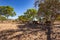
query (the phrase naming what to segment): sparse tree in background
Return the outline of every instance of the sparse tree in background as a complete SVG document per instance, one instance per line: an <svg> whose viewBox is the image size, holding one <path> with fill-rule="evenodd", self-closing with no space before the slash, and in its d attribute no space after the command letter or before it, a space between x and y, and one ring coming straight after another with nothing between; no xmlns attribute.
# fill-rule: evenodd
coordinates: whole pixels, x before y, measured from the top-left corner
<svg viewBox="0 0 60 40"><path fill-rule="evenodd" d="M24 15L19 16L18 19L24 21L29 21L33 20L33 19L37 14L37 10L35 9L28 9L24 14Z"/></svg>
<svg viewBox="0 0 60 40"><path fill-rule="evenodd" d="M23 15L22 15L18 17L18 21L19 20L23 22L27 21L27 18Z"/></svg>
<svg viewBox="0 0 60 40"><path fill-rule="evenodd" d="M29 9L23 14L27 17L25 18L28 18L28 21L33 20L34 17L37 16L37 10L35 9Z"/></svg>
<svg viewBox="0 0 60 40"><path fill-rule="evenodd" d="M5 16L7 18L10 16L15 16L17 14L15 13L13 8L9 6L0 6L0 15Z"/></svg>
<svg viewBox="0 0 60 40"><path fill-rule="evenodd" d="M47 36L47 40L51 40L51 36L50 38L51 32L51 24L53 24L57 17L60 12L60 0L36 0L35 5L36 6L37 4L39 8L38 11L38 16L44 15L42 16L44 17L46 21L45 20L47 31L48 29Z"/></svg>

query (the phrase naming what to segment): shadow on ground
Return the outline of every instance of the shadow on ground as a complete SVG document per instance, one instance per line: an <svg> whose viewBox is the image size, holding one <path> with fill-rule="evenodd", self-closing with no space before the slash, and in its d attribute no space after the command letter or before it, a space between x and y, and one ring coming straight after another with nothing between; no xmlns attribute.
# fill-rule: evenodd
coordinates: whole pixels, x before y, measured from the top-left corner
<svg viewBox="0 0 60 40"><path fill-rule="evenodd" d="M42 25L32 24L27 24L23 25L17 25L18 29L13 30L15 29L7 30L0 31L0 40L21 40L22 35L29 34L33 33L31 32L35 33L39 31L43 31L46 30L45 27L40 26Z"/></svg>

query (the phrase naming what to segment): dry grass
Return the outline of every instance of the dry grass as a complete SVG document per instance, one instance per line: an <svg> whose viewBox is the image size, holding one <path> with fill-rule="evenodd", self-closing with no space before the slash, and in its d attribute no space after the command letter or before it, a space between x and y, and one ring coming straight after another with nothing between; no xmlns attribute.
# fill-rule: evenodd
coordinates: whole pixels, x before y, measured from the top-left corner
<svg viewBox="0 0 60 40"><path fill-rule="evenodd" d="M36 27L36 25L13 24L13 23L0 23L0 40L46 40L47 39L46 31L43 30L40 30L40 28L33 28ZM53 27L52 31L54 32L54 33L51 34L52 37L54 37L52 38L53 40L57 39L57 38L55 38L56 35L58 38L57 33L55 33L55 30L58 32L59 31L60 32L58 29L58 27L56 28ZM58 34L59 36L60 34ZM55 39L53 39L53 38L55 38ZM55 26L57 26L55 25ZM56 22L55 22L56 23ZM40 26L40 25L39 25ZM53 35L53 36L52 36ZM58 39L59 39L59 38Z"/></svg>

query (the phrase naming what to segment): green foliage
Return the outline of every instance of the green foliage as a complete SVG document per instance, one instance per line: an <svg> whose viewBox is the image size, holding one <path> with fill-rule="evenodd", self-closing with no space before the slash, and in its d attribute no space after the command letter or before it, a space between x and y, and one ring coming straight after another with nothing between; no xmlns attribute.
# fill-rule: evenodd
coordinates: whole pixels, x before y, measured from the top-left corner
<svg viewBox="0 0 60 40"><path fill-rule="evenodd" d="M32 20L37 14L37 10L35 9L29 9L23 14L27 17L25 18L28 18L28 20Z"/></svg>
<svg viewBox="0 0 60 40"><path fill-rule="evenodd" d="M28 20L27 19L24 15L22 15L18 17L18 20L20 20L24 22Z"/></svg>
<svg viewBox="0 0 60 40"><path fill-rule="evenodd" d="M0 15L6 16L8 18L10 16L15 16L17 14L15 13L13 8L9 6L0 6Z"/></svg>
<svg viewBox="0 0 60 40"><path fill-rule="evenodd" d="M2 16L0 16L0 19L1 21L6 20L6 17Z"/></svg>
<svg viewBox="0 0 60 40"><path fill-rule="evenodd" d="M18 19L24 21L29 21L33 19L37 14L37 10L35 9L28 9L24 14L24 15L19 16Z"/></svg>

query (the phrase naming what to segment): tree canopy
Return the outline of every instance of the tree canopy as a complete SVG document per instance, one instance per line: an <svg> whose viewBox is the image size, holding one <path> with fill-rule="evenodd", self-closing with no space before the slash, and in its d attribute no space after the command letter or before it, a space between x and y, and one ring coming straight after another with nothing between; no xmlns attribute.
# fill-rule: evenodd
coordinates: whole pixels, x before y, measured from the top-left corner
<svg viewBox="0 0 60 40"><path fill-rule="evenodd" d="M37 10L35 9L29 9L23 14L30 20L32 20L36 15L37 17Z"/></svg>
<svg viewBox="0 0 60 40"><path fill-rule="evenodd" d="M8 18L10 16L15 16L17 14L15 13L13 8L9 6L0 6L0 15L4 16Z"/></svg>
<svg viewBox="0 0 60 40"><path fill-rule="evenodd" d="M44 15L43 16L45 17L46 21L50 20L48 21L54 21L57 17L57 16L60 12L60 0L36 0L35 5L38 5L39 9L38 10L38 16Z"/></svg>
<svg viewBox="0 0 60 40"><path fill-rule="evenodd" d="M33 19L37 14L37 10L35 9L29 9L25 12L23 13L25 14L20 16L17 18L23 21L24 19L24 21L28 21L33 20Z"/></svg>

